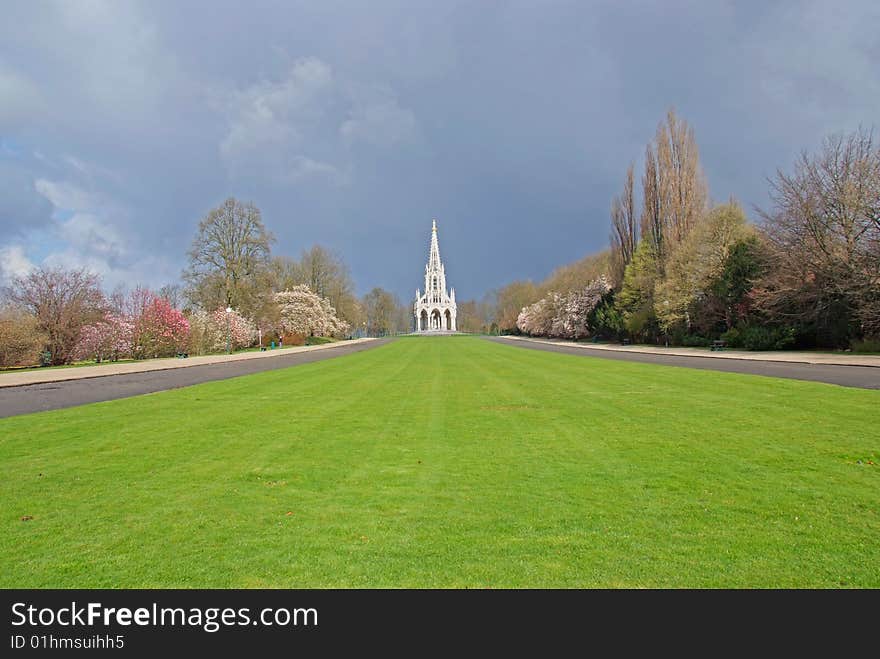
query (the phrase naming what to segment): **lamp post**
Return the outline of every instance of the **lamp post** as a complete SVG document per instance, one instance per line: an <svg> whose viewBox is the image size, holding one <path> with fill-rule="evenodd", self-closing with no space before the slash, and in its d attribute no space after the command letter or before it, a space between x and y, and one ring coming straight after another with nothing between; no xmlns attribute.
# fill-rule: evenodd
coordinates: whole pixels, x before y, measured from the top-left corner
<svg viewBox="0 0 880 659"><path fill-rule="evenodd" d="M665 339L665 347L669 348L668 335L668 328L664 331ZM666 309L668 314L669 301L668 300L664 300L663 304Z"/></svg>
<svg viewBox="0 0 880 659"><path fill-rule="evenodd" d="M232 307L227 307L226 310L227 330L226 343L226 353L229 354L231 353L231 339L230 318L230 314L232 311Z"/></svg>

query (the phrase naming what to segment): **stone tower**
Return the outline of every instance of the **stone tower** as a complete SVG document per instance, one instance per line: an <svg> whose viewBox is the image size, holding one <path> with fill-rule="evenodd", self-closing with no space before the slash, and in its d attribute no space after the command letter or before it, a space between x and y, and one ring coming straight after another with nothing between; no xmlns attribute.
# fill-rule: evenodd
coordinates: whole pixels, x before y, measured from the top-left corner
<svg viewBox="0 0 880 659"><path fill-rule="evenodd" d="M424 295L417 289L414 307L415 330L420 333L425 332L456 331L456 317L457 311L454 288L447 294L445 268L440 258L436 220L433 222L429 256L425 271L425 291Z"/></svg>

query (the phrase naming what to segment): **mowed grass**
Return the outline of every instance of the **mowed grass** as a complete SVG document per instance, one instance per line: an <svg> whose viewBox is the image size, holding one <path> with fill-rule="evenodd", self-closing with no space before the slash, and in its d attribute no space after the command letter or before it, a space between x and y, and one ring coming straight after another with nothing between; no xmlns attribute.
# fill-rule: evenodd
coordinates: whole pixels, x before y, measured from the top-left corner
<svg viewBox="0 0 880 659"><path fill-rule="evenodd" d="M351 356L135 398L0 420L0 587L879 587L880 575L880 392L794 381L551 354L464 337L410 338Z"/></svg>

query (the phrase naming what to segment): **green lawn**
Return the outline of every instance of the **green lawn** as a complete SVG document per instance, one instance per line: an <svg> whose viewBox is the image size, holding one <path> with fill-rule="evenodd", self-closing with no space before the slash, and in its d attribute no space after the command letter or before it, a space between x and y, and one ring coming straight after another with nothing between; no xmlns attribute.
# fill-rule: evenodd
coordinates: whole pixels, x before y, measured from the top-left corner
<svg viewBox="0 0 880 659"><path fill-rule="evenodd" d="M135 398L0 420L0 587L647 587L680 586L880 587L880 393L828 385L554 354L495 344L471 337L412 337L365 352L301 366Z"/></svg>

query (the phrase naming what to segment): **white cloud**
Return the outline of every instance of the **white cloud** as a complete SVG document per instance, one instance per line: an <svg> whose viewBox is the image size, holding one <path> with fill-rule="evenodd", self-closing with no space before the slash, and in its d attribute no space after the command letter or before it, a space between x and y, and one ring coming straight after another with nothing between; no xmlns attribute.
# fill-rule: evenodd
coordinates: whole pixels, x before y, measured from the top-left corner
<svg viewBox="0 0 880 659"><path fill-rule="evenodd" d="M387 90L373 89L367 93L367 98L359 99L349 113L349 118L340 125L339 132L349 145L359 140L378 146L391 146L412 140L417 132L417 123L414 113L410 110L400 106L397 99Z"/></svg>
<svg viewBox="0 0 880 659"><path fill-rule="evenodd" d="M113 268L104 260L91 255L84 254L74 249L65 249L49 254L43 261L43 265L47 267L58 267L66 269L77 269L84 268L100 276L106 281L108 274L113 273Z"/></svg>
<svg viewBox="0 0 880 659"><path fill-rule="evenodd" d="M291 160L289 167L285 168L285 176L292 182L296 182L311 177L326 177L341 181L344 177L341 171L336 167L329 163L317 161L303 156L294 156Z"/></svg>
<svg viewBox="0 0 880 659"><path fill-rule="evenodd" d="M180 270L162 255L139 255L137 259L128 261L123 264L115 264L95 254L86 254L75 248L69 248L49 254L43 261L43 265L50 267L62 267L66 269L75 269L84 268L99 275L106 291L120 285L130 288L139 285L157 288L164 284L176 280Z"/></svg>
<svg viewBox="0 0 880 659"><path fill-rule="evenodd" d="M113 225L93 214L87 213L75 213L70 219L60 224L59 229L60 236L72 247L83 253L111 261L117 261L125 256L126 250L125 242Z"/></svg>
<svg viewBox="0 0 880 659"><path fill-rule="evenodd" d="M69 181L51 181L47 179L37 179L34 184L35 189L54 205L55 232L57 237L65 245L64 249L47 257L46 263L76 267L86 266L102 274L118 266L128 253L128 246L120 231L116 221L127 214L124 208Z"/></svg>
<svg viewBox="0 0 880 659"><path fill-rule="evenodd" d="M158 286L173 280L179 275L179 265L173 262L175 254L154 253L144 250L131 230L133 214L130 206L107 194L107 180L118 180L114 173L98 165L74 156L51 158L45 156L38 160L55 173L63 172L63 178L32 178L32 189L47 206L52 218L46 230L25 232L25 242L0 248L0 279L8 279L35 266L25 254L36 252L46 254L37 265L70 268L85 268L101 276L108 289L120 284Z"/></svg>
<svg viewBox="0 0 880 659"><path fill-rule="evenodd" d="M69 182L55 182L41 178L34 181L34 188L58 209L68 211L77 211L93 209L98 205L90 194L81 188Z"/></svg>
<svg viewBox="0 0 880 659"><path fill-rule="evenodd" d="M228 128L219 146L220 155L231 177L255 176L281 183L295 183L310 179L321 179L337 183L347 183L352 168L351 155L346 147L358 142L379 146L393 146L411 140L418 130L414 112L401 106L391 89L367 84L353 84L339 80L330 66L317 57L297 59L280 80L262 80L233 94L225 109L228 120Z"/></svg>
<svg viewBox="0 0 880 659"><path fill-rule="evenodd" d="M7 283L14 277L25 275L33 269L34 265L26 255L23 248L19 245L11 245L0 248L0 283Z"/></svg>
<svg viewBox="0 0 880 659"><path fill-rule="evenodd" d="M107 168L71 155L66 155L60 158L61 163L73 168L78 174L90 181L101 178L117 183L122 183L122 179L118 172L113 171Z"/></svg>
<svg viewBox="0 0 880 659"><path fill-rule="evenodd" d="M335 174L335 167L327 163L323 163L300 151L305 145L307 133L314 131L325 115L325 110L333 88L333 74L330 66L315 57L296 60L282 81L263 80L241 91L234 93L227 109L229 128L220 145L220 154L230 173L236 175L251 173L262 174L268 173L274 177L299 179L307 175Z"/></svg>

